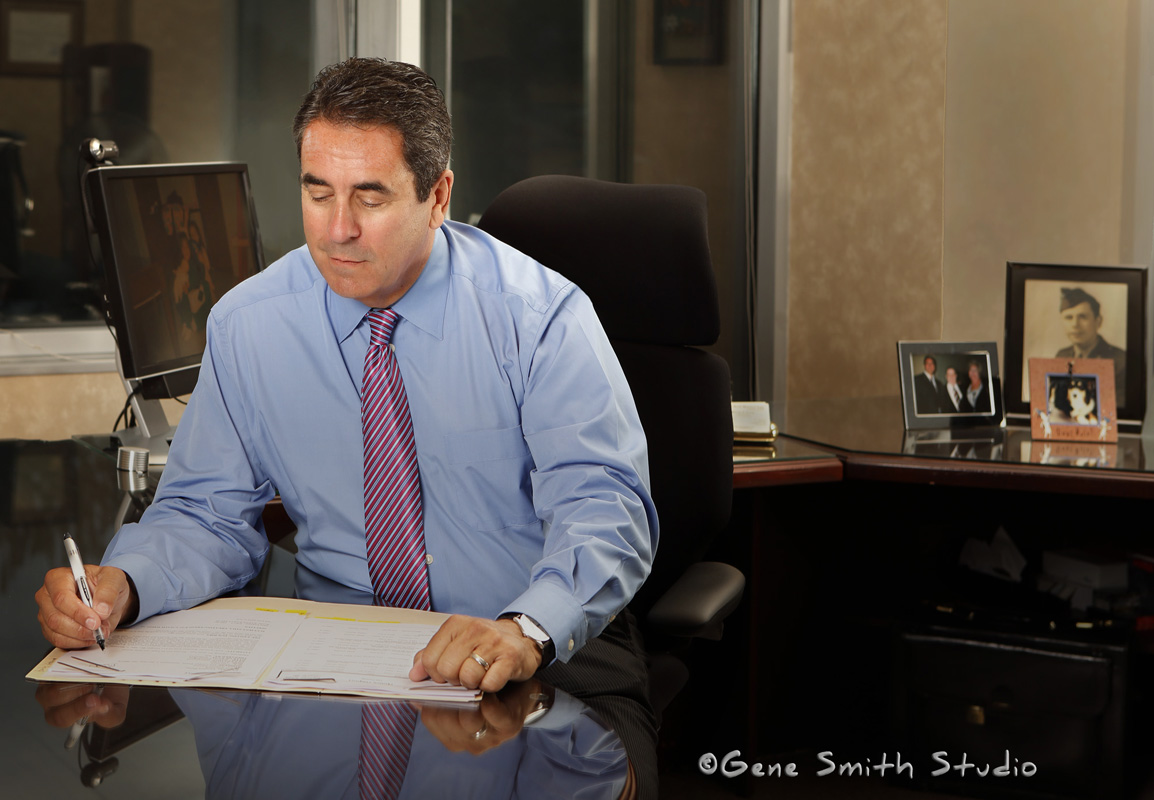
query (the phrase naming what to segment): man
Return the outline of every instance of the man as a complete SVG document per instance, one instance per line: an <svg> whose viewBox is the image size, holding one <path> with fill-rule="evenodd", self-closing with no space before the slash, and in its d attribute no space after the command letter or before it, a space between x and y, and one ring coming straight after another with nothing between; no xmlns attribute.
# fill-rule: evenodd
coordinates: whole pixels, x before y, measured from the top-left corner
<svg viewBox="0 0 1154 800"><path fill-rule="evenodd" d="M945 411L949 413L967 413L971 411L963 389L958 383L958 377L957 370L951 366L946 368L946 376L945 395L948 403L945 407Z"/></svg>
<svg viewBox="0 0 1154 800"><path fill-rule="evenodd" d="M935 356L927 355L923 361L924 371L914 377L915 391L915 411L919 414L933 414L940 413L945 410L944 387L935 376L937 364Z"/></svg>
<svg viewBox="0 0 1154 800"><path fill-rule="evenodd" d="M496 691L508 681L526 679L554 656L564 660L613 621L648 575L657 539L657 519L649 493L646 446L630 391L587 296L565 279L472 227L445 221L454 175L448 168L451 130L442 95L430 78L414 66L371 59L354 59L322 69L294 122L306 244L228 294L213 309L200 379L179 427L156 499L138 525L125 526L113 540L100 568L88 568L95 587L95 613L80 604L66 569L51 571L37 595L42 627L49 641L64 648L90 645L97 624L110 633L118 624L193 605L243 585L257 573L268 551L259 512L277 492L297 527L298 564L316 573L385 599L409 592L434 610L454 613L417 657L410 676ZM383 446L373 422L382 404L395 419ZM411 536L382 552L376 526L387 518L381 537ZM387 480L376 475L378 458L386 458ZM401 499L382 501L379 493L393 490ZM377 405L378 385L391 398Z"/></svg>
<svg viewBox="0 0 1154 800"><path fill-rule="evenodd" d="M1115 377L1115 392L1120 405L1125 402L1125 378L1126 350L1110 345L1099 333L1103 320L1100 310L1100 305L1096 298L1080 288L1064 288L1060 290L1060 314L1066 335L1072 344L1057 351L1056 358L1104 358L1113 360Z"/></svg>

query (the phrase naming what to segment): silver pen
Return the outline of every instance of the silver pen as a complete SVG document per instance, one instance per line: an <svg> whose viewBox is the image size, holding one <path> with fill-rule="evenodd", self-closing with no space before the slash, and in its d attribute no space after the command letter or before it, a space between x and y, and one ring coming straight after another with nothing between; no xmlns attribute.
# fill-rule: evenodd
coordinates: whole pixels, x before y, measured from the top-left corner
<svg viewBox="0 0 1154 800"><path fill-rule="evenodd" d="M83 564L74 541L69 533L65 533L64 538L65 547L71 569L78 587L79 594L82 600L89 608L94 610L92 594L88 584ZM105 639L99 624L95 631L95 639L102 651L106 648Z"/></svg>

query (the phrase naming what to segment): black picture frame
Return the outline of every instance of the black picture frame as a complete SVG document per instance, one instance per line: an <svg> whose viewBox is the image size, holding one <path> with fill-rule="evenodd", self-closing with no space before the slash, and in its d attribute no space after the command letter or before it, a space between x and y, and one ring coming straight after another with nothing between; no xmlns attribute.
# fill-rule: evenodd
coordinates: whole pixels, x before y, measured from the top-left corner
<svg viewBox="0 0 1154 800"><path fill-rule="evenodd" d="M724 0L657 0L654 6L654 63L661 65L714 65L724 63Z"/></svg>
<svg viewBox="0 0 1154 800"><path fill-rule="evenodd" d="M1055 264L1007 261L1003 386L1007 422L1029 424L1029 357L1068 358L1075 356L1072 336L1086 336L1084 324L1080 332L1068 333L1076 308L1061 308L1085 294L1098 304L1099 315L1094 327L1097 344L1088 357L1110 357L1116 364L1115 387L1118 423L1122 431L1139 429L1146 412L1146 301L1148 270L1143 266L1086 265ZM1119 349L1124 351L1124 359L1112 357ZM1091 301L1083 301L1091 309Z"/></svg>
<svg viewBox="0 0 1154 800"><path fill-rule="evenodd" d="M897 346L903 411L906 430L977 428L996 428L1002 426L1004 415L996 342L898 341ZM984 390L976 393L976 407L971 407L965 391L971 383L968 378L971 362L976 362L978 380ZM925 362L932 359L934 363L936 394L930 398L928 387L919 384L926 369ZM949 397L948 372L953 369L963 395L955 406Z"/></svg>

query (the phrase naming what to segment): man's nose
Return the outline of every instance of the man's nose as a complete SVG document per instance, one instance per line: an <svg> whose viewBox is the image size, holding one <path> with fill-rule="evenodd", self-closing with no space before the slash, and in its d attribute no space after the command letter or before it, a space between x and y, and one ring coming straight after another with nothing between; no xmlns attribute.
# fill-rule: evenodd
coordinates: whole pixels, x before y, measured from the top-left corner
<svg viewBox="0 0 1154 800"><path fill-rule="evenodd" d="M348 203L338 202L334 207L328 228L329 238L335 242L342 242L357 238L359 234L359 226L354 212Z"/></svg>

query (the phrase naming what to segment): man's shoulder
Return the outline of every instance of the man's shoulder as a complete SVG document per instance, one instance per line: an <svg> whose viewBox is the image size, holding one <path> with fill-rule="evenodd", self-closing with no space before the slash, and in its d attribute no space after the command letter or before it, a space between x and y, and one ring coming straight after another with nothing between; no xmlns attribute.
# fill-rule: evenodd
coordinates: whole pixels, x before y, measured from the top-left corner
<svg viewBox="0 0 1154 800"><path fill-rule="evenodd" d="M1096 357L1119 359L1124 359L1125 355L1125 350L1119 347L1112 345L1104 339L1100 338L1099 345L1095 350Z"/></svg>
<svg viewBox="0 0 1154 800"><path fill-rule="evenodd" d="M219 318L227 317L241 309L248 308L276 298L292 296L312 291L319 280L323 280L315 266L306 247L302 246L289 252L260 272L246 279L225 294L213 307L213 315Z"/></svg>
<svg viewBox="0 0 1154 800"><path fill-rule="evenodd" d="M515 296L535 311L543 312L553 304L559 295L574 288L571 281L529 256L475 227L460 223L446 222L443 227L450 247L452 278L475 292L491 296Z"/></svg>

